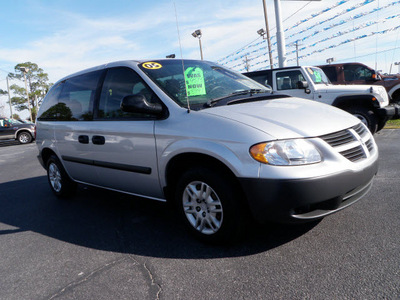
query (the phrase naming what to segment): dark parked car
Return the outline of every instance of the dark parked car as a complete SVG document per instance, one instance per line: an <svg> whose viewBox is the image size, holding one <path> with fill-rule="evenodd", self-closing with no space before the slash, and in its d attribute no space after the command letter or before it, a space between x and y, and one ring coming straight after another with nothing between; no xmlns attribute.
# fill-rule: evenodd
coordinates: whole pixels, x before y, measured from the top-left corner
<svg viewBox="0 0 400 300"><path fill-rule="evenodd" d="M352 62L354 63L345 63L325 65L317 66L322 69L333 84L358 84L379 85L384 86L389 96L392 103L400 104L400 74L396 74L388 75L380 74L373 69L361 63Z"/></svg>
<svg viewBox="0 0 400 300"><path fill-rule="evenodd" d="M17 140L22 144L30 143L35 139L36 133L36 128L35 124L23 123L17 120L5 118L0 118L0 140L6 140L13 139Z"/></svg>

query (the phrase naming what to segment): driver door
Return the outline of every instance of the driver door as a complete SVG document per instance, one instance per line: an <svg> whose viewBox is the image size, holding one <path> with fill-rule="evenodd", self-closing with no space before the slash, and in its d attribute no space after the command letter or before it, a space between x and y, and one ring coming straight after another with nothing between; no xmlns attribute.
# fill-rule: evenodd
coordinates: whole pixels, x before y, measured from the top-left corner
<svg viewBox="0 0 400 300"><path fill-rule="evenodd" d="M300 70L291 70L287 71L279 71L274 74L275 85L277 90L283 94L286 94L295 97L303 98L313 100L314 97L312 92L308 93L303 88L299 89L297 86L297 81L306 81L306 80ZM312 87L307 88L311 89Z"/></svg>
<svg viewBox="0 0 400 300"><path fill-rule="evenodd" d="M158 198L162 198L163 194L159 183L156 144L154 132L155 117L140 113L128 113L121 110L121 101L125 96L136 94L144 96L148 102L159 101L152 91L131 68L119 67L109 69L104 81L94 125L90 139L92 143L92 157L95 162L94 168L97 174L97 185L134 194Z"/></svg>
<svg viewBox="0 0 400 300"><path fill-rule="evenodd" d="M0 139L13 139L14 137L15 132L14 132L12 124L7 121L3 119L1 120L0 121Z"/></svg>

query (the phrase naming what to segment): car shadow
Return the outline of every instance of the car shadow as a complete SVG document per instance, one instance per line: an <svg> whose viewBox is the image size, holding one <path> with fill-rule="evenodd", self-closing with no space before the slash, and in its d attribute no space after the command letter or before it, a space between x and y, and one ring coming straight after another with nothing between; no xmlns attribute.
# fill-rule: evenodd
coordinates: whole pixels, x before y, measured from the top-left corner
<svg viewBox="0 0 400 300"><path fill-rule="evenodd" d="M19 141L13 139L11 140L4 140L0 141L0 147L6 147L11 146L22 145L19 142Z"/></svg>
<svg viewBox="0 0 400 300"><path fill-rule="evenodd" d="M7 225L5 230L0 230L0 235L16 234L20 232L31 231L62 241L94 249L154 257L195 259L245 256L266 251L287 243L303 235L316 226L317 222L293 226L273 224L250 226L245 239L228 246L212 246L201 243L195 239L184 229L175 212L168 204L87 186L79 185L76 195L67 200L61 200L54 196L49 187L46 176L41 176L22 180L8 182L0 184L0 194L5 196L0 197L0 222Z"/></svg>

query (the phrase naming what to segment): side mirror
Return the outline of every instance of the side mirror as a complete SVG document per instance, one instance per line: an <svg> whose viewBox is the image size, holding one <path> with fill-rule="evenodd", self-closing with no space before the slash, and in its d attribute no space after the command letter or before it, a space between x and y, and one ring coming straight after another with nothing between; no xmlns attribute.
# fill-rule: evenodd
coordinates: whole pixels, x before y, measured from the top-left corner
<svg viewBox="0 0 400 300"><path fill-rule="evenodd" d="M307 81L298 81L297 84L297 88L300 89L304 89L304 90L306 94L310 94L311 92L312 91L308 88L309 86Z"/></svg>
<svg viewBox="0 0 400 300"><path fill-rule="evenodd" d="M382 79L380 75L378 74L380 73L375 72L377 73L372 74L372 80L374 81L378 81Z"/></svg>
<svg viewBox="0 0 400 300"><path fill-rule="evenodd" d="M300 89L307 89L308 87L309 86L307 81L298 81L297 84L297 88Z"/></svg>
<svg viewBox="0 0 400 300"><path fill-rule="evenodd" d="M161 115L163 111L163 108L161 104L157 103L149 103L143 95L136 94L134 95L129 95L124 97L121 103L121 107L122 111L126 112L137 113L141 113L153 115Z"/></svg>

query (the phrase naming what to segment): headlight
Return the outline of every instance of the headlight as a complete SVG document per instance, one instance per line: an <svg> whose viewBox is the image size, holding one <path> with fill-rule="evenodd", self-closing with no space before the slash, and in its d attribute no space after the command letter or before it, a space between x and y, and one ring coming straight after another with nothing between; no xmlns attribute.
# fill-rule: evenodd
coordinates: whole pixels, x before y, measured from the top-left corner
<svg viewBox="0 0 400 300"><path fill-rule="evenodd" d="M381 86L376 86L372 87L371 85L370 90L370 92L375 96L378 101L379 102L383 104L380 106L385 106L385 104L388 104L389 99L385 88Z"/></svg>
<svg viewBox="0 0 400 300"><path fill-rule="evenodd" d="M253 158L259 162L274 165L284 166L293 165L300 165L311 164L321 162L322 158L319 152L311 142L303 139L296 139L292 140L277 141L257 144L250 148L250 153Z"/></svg>

